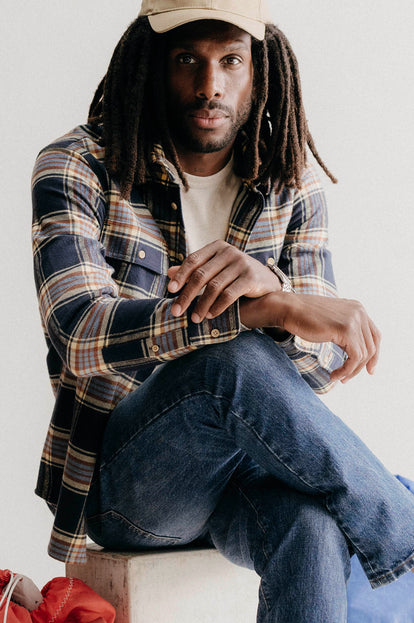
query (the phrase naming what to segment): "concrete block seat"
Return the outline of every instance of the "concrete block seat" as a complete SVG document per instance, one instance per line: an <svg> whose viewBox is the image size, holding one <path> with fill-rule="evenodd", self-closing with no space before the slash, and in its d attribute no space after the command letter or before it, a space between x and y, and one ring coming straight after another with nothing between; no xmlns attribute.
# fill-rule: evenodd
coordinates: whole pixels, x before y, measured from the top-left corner
<svg viewBox="0 0 414 623"><path fill-rule="evenodd" d="M89 544L87 550L87 563L83 565L66 564L66 576L80 578L114 606L117 612L116 623L255 623L258 600L259 577L255 572L236 565L228 561L213 547L201 545L158 549L135 552L115 552L106 550L94 544Z"/></svg>

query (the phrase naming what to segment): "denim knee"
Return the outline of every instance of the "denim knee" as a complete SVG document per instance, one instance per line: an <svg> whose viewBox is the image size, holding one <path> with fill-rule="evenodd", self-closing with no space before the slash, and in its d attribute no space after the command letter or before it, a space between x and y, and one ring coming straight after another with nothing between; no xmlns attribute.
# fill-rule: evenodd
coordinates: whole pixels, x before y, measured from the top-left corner
<svg viewBox="0 0 414 623"><path fill-rule="evenodd" d="M280 381L289 378L295 383L302 380L295 366L280 346L271 338L259 330L243 331L234 339L215 345L208 345L166 365L176 366L181 370L189 367L193 369L197 368L201 383L206 378L208 369L208 376L221 377L227 380L234 376L240 379L245 375L253 384L256 377L260 382L267 377L269 373L278 370Z"/></svg>

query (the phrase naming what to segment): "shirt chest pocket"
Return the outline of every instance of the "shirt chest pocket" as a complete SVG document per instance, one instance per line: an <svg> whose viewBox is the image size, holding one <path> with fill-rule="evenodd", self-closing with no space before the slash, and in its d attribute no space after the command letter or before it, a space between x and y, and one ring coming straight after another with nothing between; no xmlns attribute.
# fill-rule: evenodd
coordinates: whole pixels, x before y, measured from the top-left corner
<svg viewBox="0 0 414 623"><path fill-rule="evenodd" d="M114 270L112 277L117 283L120 296L128 298L156 298L165 296L165 292L168 280L166 273L168 269L168 254L165 243L159 232L145 231L137 225L129 226L127 231L123 232L118 223L112 222L108 220L101 240L105 250L105 257L107 262Z"/></svg>

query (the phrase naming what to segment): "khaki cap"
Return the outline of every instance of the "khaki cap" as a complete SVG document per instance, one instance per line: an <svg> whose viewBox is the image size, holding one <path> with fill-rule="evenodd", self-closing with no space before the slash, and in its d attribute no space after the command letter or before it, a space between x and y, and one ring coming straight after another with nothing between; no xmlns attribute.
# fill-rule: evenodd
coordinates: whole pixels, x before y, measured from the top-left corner
<svg viewBox="0 0 414 623"><path fill-rule="evenodd" d="M218 20L230 23L247 32L257 39L263 40L265 35L265 24L270 21L266 0L143 0L139 16L148 16L151 27L155 32L162 33L193 21L202 20Z"/></svg>

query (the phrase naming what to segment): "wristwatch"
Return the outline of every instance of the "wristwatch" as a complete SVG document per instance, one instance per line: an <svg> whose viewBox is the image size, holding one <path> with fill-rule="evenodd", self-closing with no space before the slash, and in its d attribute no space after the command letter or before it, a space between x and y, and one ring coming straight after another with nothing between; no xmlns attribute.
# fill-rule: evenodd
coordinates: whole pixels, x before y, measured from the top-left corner
<svg viewBox="0 0 414 623"><path fill-rule="evenodd" d="M281 291L286 292L294 293L294 290L289 279L278 266L277 266L273 257L269 257L267 260L267 265L270 270L278 277L281 283Z"/></svg>

